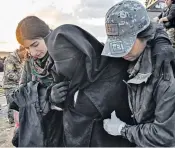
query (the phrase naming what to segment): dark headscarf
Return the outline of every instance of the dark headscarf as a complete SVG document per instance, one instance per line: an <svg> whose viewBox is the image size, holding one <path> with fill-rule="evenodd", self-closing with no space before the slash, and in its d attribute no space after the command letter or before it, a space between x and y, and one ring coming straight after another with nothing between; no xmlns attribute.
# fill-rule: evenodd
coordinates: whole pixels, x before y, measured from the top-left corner
<svg viewBox="0 0 175 148"><path fill-rule="evenodd" d="M71 82L69 86L75 89L76 88L82 88L90 83L91 83L97 80L103 72L104 71L107 64L107 59L109 58L103 57L102 58L101 53L103 46L100 42L99 42L87 32L77 26L71 25L63 25L54 30L45 40L48 47L48 50L49 54L52 58L53 59L57 74L61 74L68 78ZM97 50L94 49L99 49Z"/></svg>

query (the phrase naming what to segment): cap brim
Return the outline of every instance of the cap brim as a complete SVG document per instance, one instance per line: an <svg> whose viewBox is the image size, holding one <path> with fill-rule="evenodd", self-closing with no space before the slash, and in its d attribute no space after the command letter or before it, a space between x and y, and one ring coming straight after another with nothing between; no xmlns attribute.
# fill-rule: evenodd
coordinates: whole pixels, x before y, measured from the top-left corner
<svg viewBox="0 0 175 148"><path fill-rule="evenodd" d="M101 55L105 56L114 57L123 57L128 54L131 50L135 42L137 37L133 35L128 35L126 36L108 36L106 43L104 47Z"/></svg>

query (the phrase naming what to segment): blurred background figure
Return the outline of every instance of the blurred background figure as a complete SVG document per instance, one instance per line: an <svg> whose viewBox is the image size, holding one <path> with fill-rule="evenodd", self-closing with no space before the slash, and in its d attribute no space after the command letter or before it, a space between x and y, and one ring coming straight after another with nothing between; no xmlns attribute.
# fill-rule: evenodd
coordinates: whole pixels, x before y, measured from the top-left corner
<svg viewBox="0 0 175 148"><path fill-rule="evenodd" d="M162 12L158 17L154 18L154 20L160 23L163 23L164 27L165 27L169 37L172 43L174 48L175 48L175 0L165 0L166 7L165 8Z"/></svg>
<svg viewBox="0 0 175 148"><path fill-rule="evenodd" d="M9 104L9 95L16 89L18 88L19 82L21 76L22 64L24 60L26 54L26 50L21 46L17 49L6 58L4 62L4 70L3 83L2 85L4 89L6 98L7 100L7 104ZM8 118L9 124L13 124L14 122L13 111L9 109L9 105L8 106Z"/></svg>

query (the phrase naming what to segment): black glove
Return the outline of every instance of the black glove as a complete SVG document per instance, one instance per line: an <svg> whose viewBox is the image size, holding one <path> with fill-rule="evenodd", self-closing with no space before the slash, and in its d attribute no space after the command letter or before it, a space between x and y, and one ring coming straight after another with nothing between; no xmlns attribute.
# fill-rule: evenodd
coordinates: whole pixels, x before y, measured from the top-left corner
<svg viewBox="0 0 175 148"><path fill-rule="evenodd" d="M162 45L162 43L163 42L159 42L161 43L159 46L157 46L159 50L160 46L161 45L163 46L161 48L163 48L159 54L158 52L158 55L154 57L155 65L154 69L155 73L156 74L154 75L159 77L160 73L163 72L164 74L164 76L167 80L166 76L167 78L167 75L169 75L168 67L166 67L170 65L168 64L172 64L172 66L174 66L175 56L175 51L172 46L173 45L169 44ZM161 53L162 52L164 53Z"/></svg>
<svg viewBox="0 0 175 148"><path fill-rule="evenodd" d="M66 82L61 82L57 84L52 87L51 92L50 102L56 105L57 105L64 102L66 99L66 98L68 91L69 86L69 82L65 81Z"/></svg>
<svg viewBox="0 0 175 148"><path fill-rule="evenodd" d="M13 146L18 147L19 133L19 128L17 128L14 132L14 137L13 135L12 142Z"/></svg>

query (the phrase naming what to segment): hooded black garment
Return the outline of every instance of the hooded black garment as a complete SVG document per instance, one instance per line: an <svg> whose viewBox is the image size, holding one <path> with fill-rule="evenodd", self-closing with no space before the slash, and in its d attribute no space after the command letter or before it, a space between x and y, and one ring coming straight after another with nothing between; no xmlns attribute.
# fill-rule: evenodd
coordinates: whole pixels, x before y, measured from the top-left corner
<svg viewBox="0 0 175 148"><path fill-rule="evenodd" d="M125 147L134 145L128 141L120 136L112 136L105 132L103 128L103 121L105 118L109 118L112 111L116 109L116 115L123 121L131 125L132 121L127 98L127 90L126 86L122 80L128 80L127 70L128 68L128 62L122 59L110 58L101 56L103 45L91 35L89 33L77 26L71 25L62 25L50 33L45 39L49 54L54 62L53 70L58 76L63 75L66 80L70 80L69 91L66 99L64 103L63 112L63 146L72 146L70 147L79 146L85 147L94 146L98 146L102 147L109 146L117 146L115 147L123 146ZM74 99L74 95L77 90L79 92L75 104Z"/></svg>

